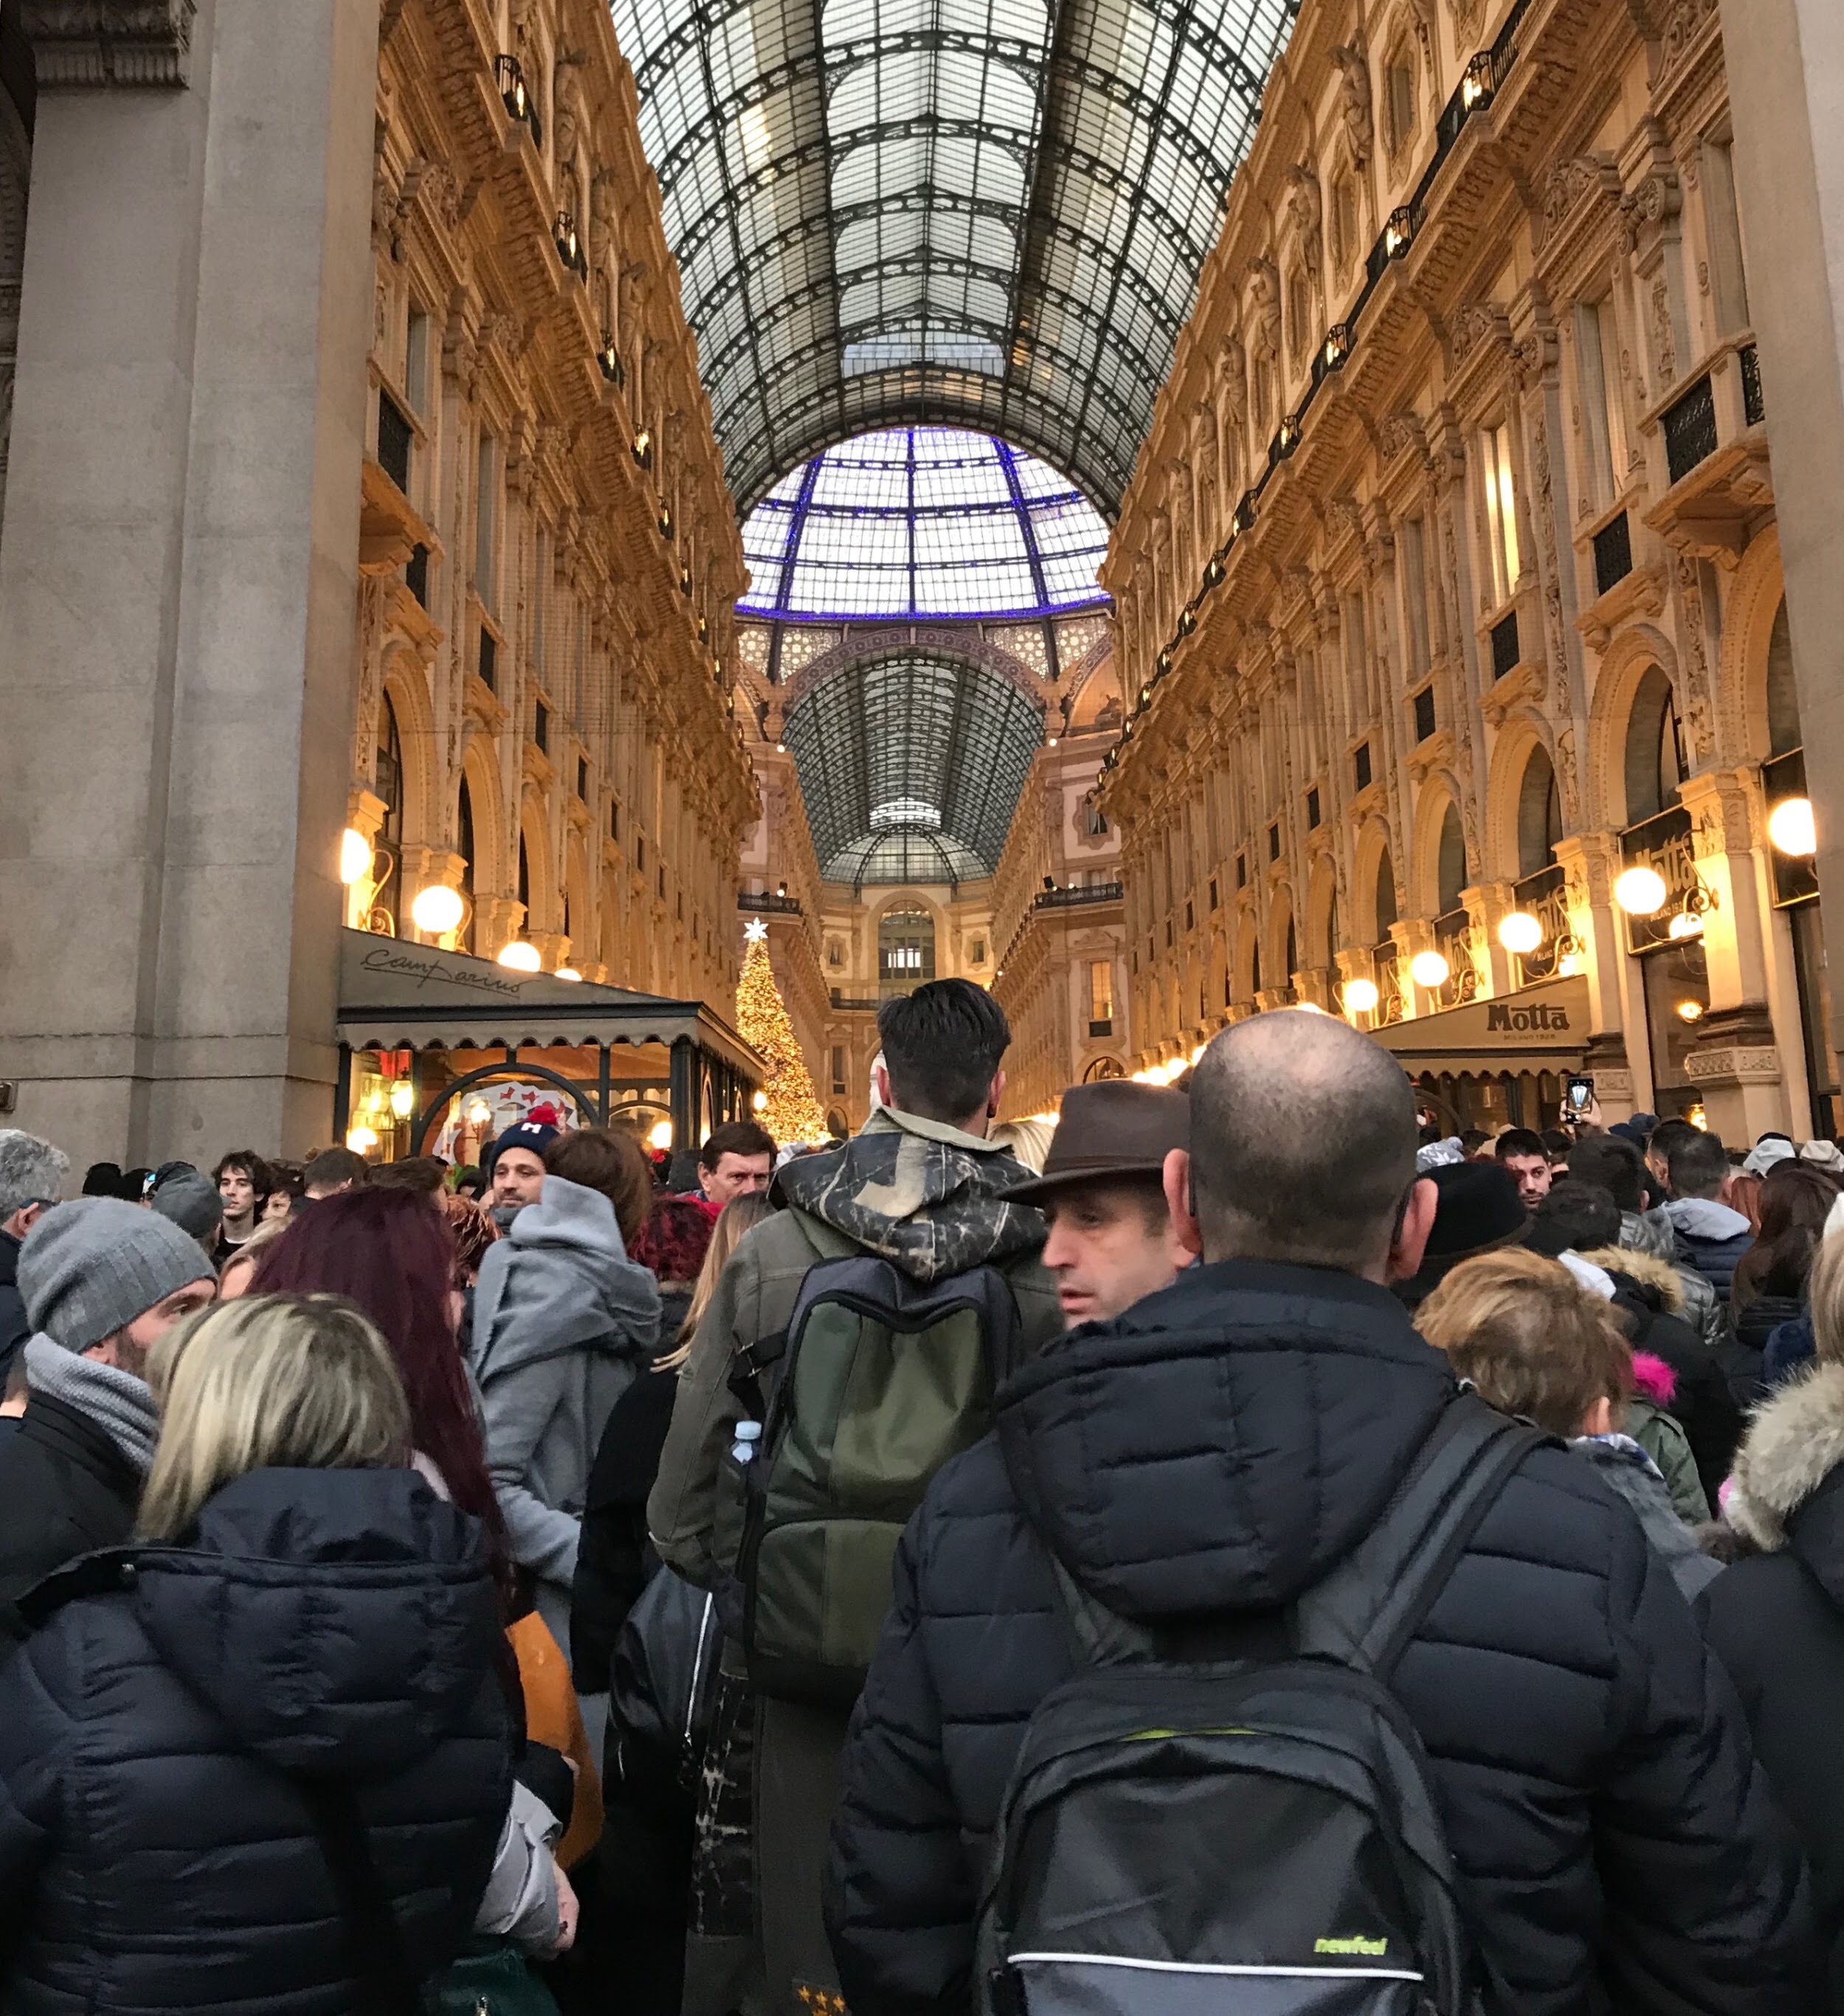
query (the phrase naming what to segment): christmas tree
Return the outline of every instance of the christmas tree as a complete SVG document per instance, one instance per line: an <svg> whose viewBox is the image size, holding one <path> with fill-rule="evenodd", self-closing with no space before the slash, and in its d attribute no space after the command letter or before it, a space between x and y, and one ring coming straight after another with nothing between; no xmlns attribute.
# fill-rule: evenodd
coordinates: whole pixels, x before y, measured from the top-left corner
<svg viewBox="0 0 1844 2016"><path fill-rule="evenodd" d="M739 1033L765 1060L764 1091L767 1103L755 1115L780 1143L812 1142L826 1139L827 1131L809 1074L773 974L769 955L767 928L758 918L745 927L747 951L737 998Z"/></svg>

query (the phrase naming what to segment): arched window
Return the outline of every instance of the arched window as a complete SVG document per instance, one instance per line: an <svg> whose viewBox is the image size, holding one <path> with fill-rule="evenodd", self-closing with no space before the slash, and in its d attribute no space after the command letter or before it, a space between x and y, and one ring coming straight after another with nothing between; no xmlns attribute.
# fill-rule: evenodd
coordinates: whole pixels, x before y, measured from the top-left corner
<svg viewBox="0 0 1844 2016"><path fill-rule="evenodd" d="M1533 874L1551 865L1554 848L1562 836L1559 791L1553 765L1547 751L1540 744L1530 752L1520 787L1517 816L1518 874L1520 878Z"/></svg>
<svg viewBox="0 0 1844 2016"><path fill-rule="evenodd" d="M524 836L521 833L518 845L517 897L524 914L524 928L528 931L531 924L530 884L528 851Z"/></svg>
<svg viewBox="0 0 1844 2016"><path fill-rule="evenodd" d="M1374 911L1375 923L1375 942L1381 942L1389 935L1391 928L1399 919L1392 866L1387 848L1379 856L1374 885Z"/></svg>
<svg viewBox="0 0 1844 2016"><path fill-rule="evenodd" d="M919 985L935 977L935 931L932 914L919 905L889 910L878 922L879 992L885 999L906 994Z"/></svg>
<svg viewBox="0 0 1844 2016"><path fill-rule="evenodd" d="M457 942L463 951L473 951L476 843L474 821L470 787L464 777L459 786L457 823L457 848L463 861L459 886L466 902Z"/></svg>
<svg viewBox="0 0 1844 2016"><path fill-rule="evenodd" d="M1341 941L1338 900L1335 889L1329 898L1325 927L1324 951L1324 963L1329 966L1334 963Z"/></svg>
<svg viewBox="0 0 1844 2016"><path fill-rule="evenodd" d="M1684 772L1681 735L1671 682L1662 669L1655 665L1648 669L1635 695L1629 718L1625 749L1626 823L1630 827L1676 805Z"/></svg>
<svg viewBox="0 0 1844 2016"><path fill-rule="evenodd" d="M1770 635L1767 662L1767 701L1770 758L1784 754L1803 746L1803 735L1786 601L1782 598Z"/></svg>
<svg viewBox="0 0 1844 2016"><path fill-rule="evenodd" d="M1282 985L1291 985L1292 974L1298 970L1298 966L1295 922L1290 913L1288 925L1285 952L1286 970L1282 980Z"/></svg>
<svg viewBox="0 0 1844 2016"><path fill-rule="evenodd" d="M1457 806L1450 800L1444 812L1439 837L1437 869L1437 913L1444 914L1461 906L1461 893L1469 880L1463 828Z"/></svg>
<svg viewBox="0 0 1844 2016"><path fill-rule="evenodd" d="M378 718L378 734L374 768L374 791L386 808L379 831L380 843L394 848L401 844L402 834L402 764L398 723L393 703L387 692L382 695Z"/></svg>

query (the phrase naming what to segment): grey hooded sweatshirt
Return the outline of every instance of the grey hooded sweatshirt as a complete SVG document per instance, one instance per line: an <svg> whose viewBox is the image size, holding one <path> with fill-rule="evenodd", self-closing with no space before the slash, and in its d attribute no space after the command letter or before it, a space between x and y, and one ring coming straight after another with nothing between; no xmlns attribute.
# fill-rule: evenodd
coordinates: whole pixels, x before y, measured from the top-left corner
<svg viewBox="0 0 1844 2016"><path fill-rule="evenodd" d="M660 1298L653 1274L627 1258L611 1203L600 1193L549 1175L539 1201L520 1211L508 1236L489 1247L481 1263L475 1299L470 1367L481 1392L488 1463L516 1562L535 1578L537 1607L567 1656L570 1600L587 1480L610 1411L657 1346Z"/></svg>

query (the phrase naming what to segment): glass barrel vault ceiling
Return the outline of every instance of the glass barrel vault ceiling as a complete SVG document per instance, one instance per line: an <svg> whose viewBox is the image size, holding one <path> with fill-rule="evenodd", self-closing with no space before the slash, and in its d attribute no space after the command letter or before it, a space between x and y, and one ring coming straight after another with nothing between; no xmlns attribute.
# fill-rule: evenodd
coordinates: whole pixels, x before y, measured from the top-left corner
<svg viewBox="0 0 1844 2016"><path fill-rule="evenodd" d="M905 428L860 436L805 463L772 490L747 519L743 540L753 582L740 607L754 614L807 617L1040 616L1093 604L1104 599L1095 574L1107 545L1107 526L1081 492L1046 464L989 436L949 428Z"/></svg>
<svg viewBox="0 0 1844 2016"><path fill-rule="evenodd" d="M1068 470L1111 516L1116 511L1219 221L1222 197L1250 139L1266 75L1289 30L1298 0L610 0L614 25L639 85L643 139L663 189L665 221L733 491L745 513L785 473L829 445L881 424L954 420L1005 437Z"/></svg>
<svg viewBox="0 0 1844 2016"><path fill-rule="evenodd" d="M795 760L816 851L827 880L856 883L956 883L992 873L1043 731L1039 711L1000 674L936 653L899 651L830 679L798 703L787 715L783 737Z"/></svg>

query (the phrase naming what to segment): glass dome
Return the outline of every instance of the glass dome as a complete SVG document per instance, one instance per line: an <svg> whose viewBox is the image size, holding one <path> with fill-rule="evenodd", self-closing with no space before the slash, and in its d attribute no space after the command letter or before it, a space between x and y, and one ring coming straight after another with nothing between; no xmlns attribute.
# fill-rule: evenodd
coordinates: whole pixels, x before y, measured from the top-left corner
<svg viewBox="0 0 1844 2016"><path fill-rule="evenodd" d="M922 826L901 826L864 836L835 854L824 866L825 880L850 884L860 891L866 885L953 885L985 878L991 871L972 850L953 836Z"/></svg>
<svg viewBox="0 0 1844 2016"><path fill-rule="evenodd" d="M753 584L738 605L745 613L810 618L1037 617L1082 607L1105 599L1096 577L1109 536L1105 521L1079 490L1045 463L989 434L944 427L912 427L869 433L827 450L783 478L748 516L743 537Z"/></svg>

